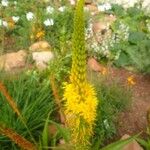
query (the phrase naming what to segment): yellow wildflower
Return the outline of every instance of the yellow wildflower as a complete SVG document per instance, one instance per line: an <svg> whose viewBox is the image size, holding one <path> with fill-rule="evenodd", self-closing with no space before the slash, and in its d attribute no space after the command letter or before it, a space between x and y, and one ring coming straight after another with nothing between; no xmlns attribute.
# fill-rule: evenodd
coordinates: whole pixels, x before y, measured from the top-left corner
<svg viewBox="0 0 150 150"><path fill-rule="evenodd" d="M103 74L101 75L106 75L108 72L107 68L103 67L101 73Z"/></svg>
<svg viewBox="0 0 150 150"><path fill-rule="evenodd" d="M135 85L136 84L134 76L132 75L131 77L130 75L127 79L128 84L131 85Z"/></svg>
<svg viewBox="0 0 150 150"><path fill-rule="evenodd" d="M44 37L45 35L45 31L41 30L42 31L37 32L36 37L36 39L39 39Z"/></svg>
<svg viewBox="0 0 150 150"><path fill-rule="evenodd" d="M10 29L13 29L15 25L15 23L12 19L8 21L8 25Z"/></svg>

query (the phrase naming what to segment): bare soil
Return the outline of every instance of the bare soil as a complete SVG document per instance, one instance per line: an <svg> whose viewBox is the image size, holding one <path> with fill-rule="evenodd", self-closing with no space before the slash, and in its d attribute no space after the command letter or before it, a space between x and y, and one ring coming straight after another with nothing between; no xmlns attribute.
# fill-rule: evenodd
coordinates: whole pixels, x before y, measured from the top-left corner
<svg viewBox="0 0 150 150"><path fill-rule="evenodd" d="M129 86L127 82L127 78L130 76L133 76L134 80L137 83L134 85L130 86L133 94L131 108L130 108L124 112L121 113L119 117L119 122L117 122L117 128L118 132L117 132L119 137L123 136L124 134L133 135L143 131L143 133L146 133L147 123L147 112L149 108L150 110L150 75L145 75L138 73L134 73L124 69L121 69L111 68L111 74L113 77L114 78L120 79L121 83L122 84L126 84L126 86Z"/></svg>

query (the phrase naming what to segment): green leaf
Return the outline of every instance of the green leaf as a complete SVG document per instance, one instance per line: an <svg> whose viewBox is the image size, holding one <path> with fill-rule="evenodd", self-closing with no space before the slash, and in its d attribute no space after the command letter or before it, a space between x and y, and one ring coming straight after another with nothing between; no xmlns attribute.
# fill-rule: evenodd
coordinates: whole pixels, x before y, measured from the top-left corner
<svg viewBox="0 0 150 150"><path fill-rule="evenodd" d="M42 136L42 146L44 147L48 147L48 132L49 118L50 114L49 112L47 119L46 119L43 131Z"/></svg>
<svg viewBox="0 0 150 150"><path fill-rule="evenodd" d="M131 7L127 9L127 12L130 17L134 19L141 19L143 16L143 12L141 11L142 10L136 7Z"/></svg>
<svg viewBox="0 0 150 150"><path fill-rule="evenodd" d="M127 54L123 52L122 51L118 59L118 60L115 61L115 64L118 66L125 66L130 65L130 60Z"/></svg>
<svg viewBox="0 0 150 150"><path fill-rule="evenodd" d="M129 39L128 39L130 43L135 44L137 44L144 40L146 37L146 35L142 32L131 32L129 36Z"/></svg>
<svg viewBox="0 0 150 150"><path fill-rule="evenodd" d="M123 147L133 141L139 134L134 136L127 138L129 139L121 140L120 140L109 145L101 149L102 150L122 150Z"/></svg>
<svg viewBox="0 0 150 150"><path fill-rule="evenodd" d="M124 17L126 13L124 9L121 5L115 4L112 5L112 10L116 16L120 17Z"/></svg>

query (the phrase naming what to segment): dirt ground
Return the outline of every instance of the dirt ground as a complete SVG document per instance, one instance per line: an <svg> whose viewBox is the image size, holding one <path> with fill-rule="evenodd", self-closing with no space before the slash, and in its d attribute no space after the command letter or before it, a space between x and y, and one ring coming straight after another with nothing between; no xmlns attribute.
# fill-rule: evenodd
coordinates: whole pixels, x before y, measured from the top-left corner
<svg viewBox="0 0 150 150"><path fill-rule="evenodd" d="M131 86L132 94L133 94L131 108L120 114L119 118L119 122L117 124L117 128L118 132L117 132L119 137L123 136L125 134L133 135L143 131L143 135L146 131L147 123L147 110L150 109L150 75L144 75L131 72L124 69L121 69L111 68L111 73L114 78L120 79L121 83L126 84L127 84L127 81L128 77L132 76L135 83L136 84Z"/></svg>

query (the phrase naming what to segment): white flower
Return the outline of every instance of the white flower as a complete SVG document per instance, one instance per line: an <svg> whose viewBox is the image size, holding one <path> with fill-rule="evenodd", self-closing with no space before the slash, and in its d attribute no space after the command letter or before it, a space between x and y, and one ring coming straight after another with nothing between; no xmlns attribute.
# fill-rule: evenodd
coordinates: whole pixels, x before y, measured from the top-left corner
<svg viewBox="0 0 150 150"><path fill-rule="evenodd" d="M73 5L75 5L75 0L70 0L70 4Z"/></svg>
<svg viewBox="0 0 150 150"><path fill-rule="evenodd" d="M98 5L98 10L103 12L111 9L112 8L111 4L107 3L105 3L101 5Z"/></svg>
<svg viewBox="0 0 150 150"><path fill-rule="evenodd" d="M14 22L18 22L20 18L19 16L13 16L12 18Z"/></svg>
<svg viewBox="0 0 150 150"><path fill-rule="evenodd" d="M26 15L27 20L30 21L33 19L34 15L32 12L28 12Z"/></svg>
<svg viewBox="0 0 150 150"><path fill-rule="evenodd" d="M17 1L14 1L14 5L17 5Z"/></svg>
<svg viewBox="0 0 150 150"><path fill-rule="evenodd" d="M106 118L103 122L105 126L106 130L107 129L110 127L107 119Z"/></svg>
<svg viewBox="0 0 150 150"><path fill-rule="evenodd" d="M106 3L105 5L105 9L108 10L112 9L112 7L110 3Z"/></svg>
<svg viewBox="0 0 150 150"><path fill-rule="evenodd" d="M46 12L52 14L54 12L54 8L50 6L49 5L46 9Z"/></svg>
<svg viewBox="0 0 150 150"><path fill-rule="evenodd" d="M3 6L7 7L9 3L8 0L2 0L1 2L2 6Z"/></svg>
<svg viewBox="0 0 150 150"><path fill-rule="evenodd" d="M105 7L102 5L98 5L98 11L100 11L104 12L105 11Z"/></svg>
<svg viewBox="0 0 150 150"><path fill-rule="evenodd" d="M66 8L65 6L61 6L63 7L59 7L58 9L60 12L64 12Z"/></svg>
<svg viewBox="0 0 150 150"><path fill-rule="evenodd" d="M50 26L54 25L54 20L52 19L46 19L44 22L45 27L46 26Z"/></svg>
<svg viewBox="0 0 150 150"><path fill-rule="evenodd" d="M2 23L4 27L8 27L8 23L6 21L2 21Z"/></svg>

